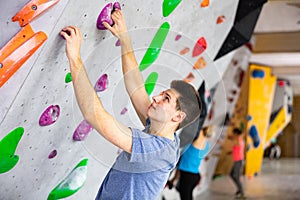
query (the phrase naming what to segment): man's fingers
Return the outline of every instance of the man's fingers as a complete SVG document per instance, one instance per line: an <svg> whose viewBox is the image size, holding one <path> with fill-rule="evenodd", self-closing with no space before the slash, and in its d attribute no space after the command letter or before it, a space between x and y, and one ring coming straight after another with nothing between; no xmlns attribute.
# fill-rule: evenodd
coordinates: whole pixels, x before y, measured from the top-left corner
<svg viewBox="0 0 300 200"><path fill-rule="evenodd" d="M64 28L63 28L60 34L66 38L64 39L69 38L70 38L74 36L80 37L80 39L82 39L82 35L80 29L77 27L73 26L69 26ZM63 34L64 33L66 34Z"/></svg>
<svg viewBox="0 0 300 200"><path fill-rule="evenodd" d="M62 30L60 33L61 36L65 39L69 39L70 37L66 31Z"/></svg>
<svg viewBox="0 0 300 200"><path fill-rule="evenodd" d="M75 35L77 31L76 32L76 27L72 26L69 26L64 28L61 30L65 32L70 36Z"/></svg>
<svg viewBox="0 0 300 200"><path fill-rule="evenodd" d="M104 22L101 23L106 27L106 28L112 32L112 28L113 29L108 23L104 21Z"/></svg>
<svg viewBox="0 0 300 200"><path fill-rule="evenodd" d="M118 19L119 20L122 16L121 13L121 10L115 10L112 14L111 16L114 22L116 23Z"/></svg>

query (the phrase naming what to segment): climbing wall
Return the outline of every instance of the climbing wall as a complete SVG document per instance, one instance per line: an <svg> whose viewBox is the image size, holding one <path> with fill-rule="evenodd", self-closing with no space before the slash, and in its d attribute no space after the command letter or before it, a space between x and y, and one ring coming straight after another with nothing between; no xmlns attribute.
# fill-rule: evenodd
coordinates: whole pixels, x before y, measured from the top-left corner
<svg viewBox="0 0 300 200"><path fill-rule="evenodd" d="M212 108L208 117L216 126L216 135L211 139L211 143L214 147L211 152L207 163L208 167L206 169L209 175L207 181L208 179L208 183L212 178L216 178L220 175L224 175L228 173L231 169L232 165L232 155L227 153L231 150L231 140L228 139L227 136L231 131L233 126L239 126L244 123L244 118L247 108L245 105L245 100L247 100L247 74L249 63L248 63L251 52L247 46L243 46L236 51L227 70L224 75L223 79L221 83L224 83L225 87L224 89L218 87L216 93L214 100L220 99L219 93L225 92L226 96L226 101L224 102L217 101L216 107L218 104L220 108ZM222 105L225 109L221 109ZM216 118L219 114L220 117ZM212 123L208 121L205 122Z"/></svg>
<svg viewBox="0 0 300 200"><path fill-rule="evenodd" d="M97 17L104 6L110 2L104 1L61 0L51 8L29 23L35 32L42 31L47 35L47 40L0 89L0 166L0 199L42 199L71 196L67 199L94 199L102 181L120 150L109 143L87 125L84 127L86 131L90 131L86 138L74 139L73 134L78 126L83 120L75 99L72 84L68 78L69 68L65 53L65 42L58 34L62 28L68 25L74 25L80 27L83 35L82 58L92 83L96 85L97 79L102 78L107 86L98 90L98 95L107 110L119 120L127 125L142 128L135 113L124 88L121 69L120 47L116 38L112 36L110 32L97 29L96 24ZM233 54L228 54L214 62L211 58L215 57L227 34L233 21L237 5L237 1L232 0L228 1L181 1L172 9L165 5L167 12L163 12L163 1L127 1L120 2L132 40L138 62L144 67L141 69L144 79L149 81L148 90L149 96L156 94L161 90L167 88L172 79L184 79L190 82L198 89L204 79L209 89L213 88L221 79L230 61ZM10 20L29 1L25 0L19 0L11 2L1 1L0 6L2 10L0 14L0 48L4 47L21 29L19 24ZM143 65L142 60L147 58L147 51L151 47L161 50L154 52L156 58L147 66ZM45 118L40 123L40 118L47 110L54 122L49 124ZM166 37L162 42L157 34ZM222 106L226 97L220 97ZM216 114L215 118L222 118L225 116ZM219 100L215 100L216 106Z"/></svg>
<svg viewBox="0 0 300 200"><path fill-rule="evenodd" d="M276 138L287 125L291 120L292 113L293 95L291 87L289 81L282 79L278 79L277 82L276 86L274 99L270 121L270 122L267 133L265 143L265 148L269 145L272 139Z"/></svg>
<svg viewBox="0 0 300 200"><path fill-rule="evenodd" d="M232 140L230 140L228 136L232 135L233 128L237 127L241 129L245 136L245 125L247 122L247 114L248 92L248 88L249 76L248 67L249 65L247 61L250 57L245 57L245 61L240 69L237 70L235 75L231 78L236 84L240 86L239 90L237 90L238 96L234 105L232 108L232 112L230 115L230 120L225 123L224 125L226 128L224 133L218 141L222 148L220 148L218 153L219 157L218 163L217 163L214 174L214 178L224 175L229 174L232 168L233 162L231 153L227 153L232 151ZM250 56L250 54L247 55Z"/></svg>
<svg viewBox="0 0 300 200"><path fill-rule="evenodd" d="M249 66L249 87L248 110L247 135L247 146L245 170L245 175L252 176L260 172L262 163L264 147L266 140L267 133L271 112L275 91L276 81L276 77L271 74L271 68L263 66L255 65L254 64Z"/></svg>

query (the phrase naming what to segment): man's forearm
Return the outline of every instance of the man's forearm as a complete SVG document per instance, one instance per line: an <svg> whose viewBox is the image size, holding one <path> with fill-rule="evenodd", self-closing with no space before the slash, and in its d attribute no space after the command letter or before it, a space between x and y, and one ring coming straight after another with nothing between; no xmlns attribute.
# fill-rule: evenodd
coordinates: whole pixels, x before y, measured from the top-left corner
<svg viewBox="0 0 300 200"><path fill-rule="evenodd" d="M69 59L71 72L75 94L79 107L84 117L85 118L90 120L94 118L96 114L96 110L105 111L100 101L99 100L97 95L88 78L86 71L82 62L80 58L76 58L78 59Z"/></svg>
<svg viewBox="0 0 300 200"><path fill-rule="evenodd" d="M77 102L82 113L84 117L93 127L100 134L109 141L113 144L124 150L129 153L131 152L132 144L131 130L127 127L115 120L112 115L107 112L104 108L88 78L86 71L80 58L75 60L70 59L71 72L72 76L74 89Z"/></svg>
<svg viewBox="0 0 300 200"><path fill-rule="evenodd" d="M120 39L121 43L122 63L122 70L123 72L126 89L130 96L139 89L144 87L144 81L137 62L135 57L131 42L130 36L126 32Z"/></svg>
<svg viewBox="0 0 300 200"><path fill-rule="evenodd" d="M128 33L124 33L120 38L121 44L122 63L123 73L125 74L133 69L138 68L138 66L134 53L132 46L131 40L129 35Z"/></svg>

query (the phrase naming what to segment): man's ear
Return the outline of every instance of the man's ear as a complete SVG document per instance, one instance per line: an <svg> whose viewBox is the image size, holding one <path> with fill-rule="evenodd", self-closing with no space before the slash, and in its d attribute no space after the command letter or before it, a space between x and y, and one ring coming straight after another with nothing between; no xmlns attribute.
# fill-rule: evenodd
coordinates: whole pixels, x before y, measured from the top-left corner
<svg viewBox="0 0 300 200"><path fill-rule="evenodd" d="M181 123L185 118L186 117L186 113L181 111L178 111L174 117L173 116L173 121Z"/></svg>

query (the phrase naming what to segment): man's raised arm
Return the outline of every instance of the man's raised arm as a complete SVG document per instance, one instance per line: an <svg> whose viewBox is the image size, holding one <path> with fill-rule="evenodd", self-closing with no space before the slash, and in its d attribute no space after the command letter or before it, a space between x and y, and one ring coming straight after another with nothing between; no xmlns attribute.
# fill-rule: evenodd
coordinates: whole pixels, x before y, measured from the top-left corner
<svg viewBox="0 0 300 200"><path fill-rule="evenodd" d="M144 86L144 81L141 73L139 70L138 64L136 60L132 46L130 37L127 31L125 20L121 11L122 10L117 10L113 12L112 17L114 24L112 27L107 23L103 21L103 25L110 30L112 34L116 36L120 40L121 44L122 62L122 67L126 89L129 95L135 109L140 119L145 126L146 122L147 114L148 107L151 103L147 93Z"/></svg>
<svg viewBox="0 0 300 200"><path fill-rule="evenodd" d="M112 116L105 110L94 89L89 80L83 64L80 57L80 50L82 38L81 32L78 28L73 26L70 26L63 29L60 33L66 40L66 53L69 61L72 78L76 99L80 109L85 119L105 138L112 143L125 151L130 153L132 149L132 133L130 129L124 125L120 123Z"/></svg>

